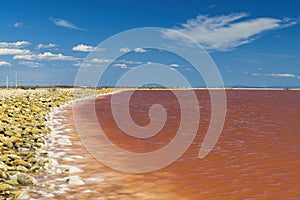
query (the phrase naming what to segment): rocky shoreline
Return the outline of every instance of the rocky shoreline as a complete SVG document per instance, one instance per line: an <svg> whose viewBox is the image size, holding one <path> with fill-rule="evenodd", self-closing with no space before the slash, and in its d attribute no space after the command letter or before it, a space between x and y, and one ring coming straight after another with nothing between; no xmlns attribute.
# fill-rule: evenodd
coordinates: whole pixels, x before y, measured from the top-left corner
<svg viewBox="0 0 300 200"><path fill-rule="evenodd" d="M61 89L52 88L48 89L24 90L0 90L0 172L0 199L19 199L27 195L24 189L34 185L41 185L35 178L39 172L47 172L47 153L41 156L39 151L47 144L46 140L50 133L50 129L46 126L47 114L52 110L74 99L81 98L95 94L94 89L93 91L70 89ZM96 94L108 93L113 89L98 89Z"/></svg>

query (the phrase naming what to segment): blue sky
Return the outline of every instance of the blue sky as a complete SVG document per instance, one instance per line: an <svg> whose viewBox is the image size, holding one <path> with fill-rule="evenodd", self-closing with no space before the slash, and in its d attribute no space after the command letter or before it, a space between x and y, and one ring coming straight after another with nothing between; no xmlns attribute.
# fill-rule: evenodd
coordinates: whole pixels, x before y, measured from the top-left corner
<svg viewBox="0 0 300 200"><path fill-rule="evenodd" d="M7 75L11 85L14 84L14 72L18 71L20 85L73 85L76 74L85 57L92 51L106 51L96 47L99 43L116 34L130 29L144 27L159 27L177 30L193 38L207 50L219 69L226 86L281 87L300 87L300 2L296 0L274 1L260 0L242 1L230 0L224 1L218 0L174 1L165 0L139 1L59 1L55 0L47 1L30 1L2 0L0 6L0 85L5 85ZM137 56L131 54L111 66L112 68L107 74L107 79L116 80L119 74L142 63L160 62L180 71L183 67L179 60L159 59L148 51L148 55L139 55L144 52L135 52ZM106 62L107 57L101 57L98 62ZM172 32L165 36L172 38ZM199 79L199 87L204 82ZM187 72L186 76L193 76ZM126 52L126 46L122 51Z"/></svg>

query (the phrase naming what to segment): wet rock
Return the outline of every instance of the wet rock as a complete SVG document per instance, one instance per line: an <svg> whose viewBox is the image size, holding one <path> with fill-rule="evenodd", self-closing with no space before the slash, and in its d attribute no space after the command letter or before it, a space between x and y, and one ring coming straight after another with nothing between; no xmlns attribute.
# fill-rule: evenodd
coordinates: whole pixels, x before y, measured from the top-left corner
<svg viewBox="0 0 300 200"><path fill-rule="evenodd" d="M31 185L36 183L35 178L28 174L49 169L47 165L56 166L59 164L57 163L49 162L48 152L44 150L38 152L37 150L47 146L46 138L50 132L49 128L45 126L46 118L47 113L53 108L73 99L73 93L66 90L49 90L49 92L41 93L37 92L33 94L25 94L17 96L13 96L2 98L0 96L0 199L16 199L21 198L20 193L25 185ZM70 184L79 185L84 184L80 177L72 176L65 181Z"/></svg>
<svg viewBox="0 0 300 200"><path fill-rule="evenodd" d="M40 166L34 166L30 168L30 171L33 172L39 171L41 168Z"/></svg>
<svg viewBox="0 0 300 200"><path fill-rule="evenodd" d="M17 180L19 184L26 185L31 185L36 183L37 182L35 178L29 175L24 173L21 173L17 175Z"/></svg>

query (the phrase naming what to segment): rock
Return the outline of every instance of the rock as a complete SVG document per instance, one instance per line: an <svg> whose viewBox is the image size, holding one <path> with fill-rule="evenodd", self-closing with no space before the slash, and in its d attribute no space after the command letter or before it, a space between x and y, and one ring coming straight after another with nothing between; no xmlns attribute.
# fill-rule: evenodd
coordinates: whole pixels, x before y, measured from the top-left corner
<svg viewBox="0 0 300 200"><path fill-rule="evenodd" d="M72 185L84 185L84 182L80 176L76 175L72 176L71 176L64 178L64 182L69 184Z"/></svg>
<svg viewBox="0 0 300 200"><path fill-rule="evenodd" d="M30 163L35 163L36 161L36 159L34 157L30 157L27 161Z"/></svg>
<svg viewBox="0 0 300 200"><path fill-rule="evenodd" d="M30 132L33 134L39 134L40 132L41 131L36 128L32 129Z"/></svg>
<svg viewBox="0 0 300 200"><path fill-rule="evenodd" d="M9 180L5 182L8 184L14 186L18 185L20 184L16 181L18 180Z"/></svg>
<svg viewBox="0 0 300 200"><path fill-rule="evenodd" d="M19 165L17 166L12 166L7 169L10 171L15 171L24 172L28 172L29 171L26 167Z"/></svg>
<svg viewBox="0 0 300 200"><path fill-rule="evenodd" d="M4 126L1 124L0 127L0 133L3 134L5 130Z"/></svg>
<svg viewBox="0 0 300 200"><path fill-rule="evenodd" d="M10 148L13 147L13 143L7 138L6 137L2 137L0 140L4 145ZM6 130L5 134L7 132Z"/></svg>
<svg viewBox="0 0 300 200"><path fill-rule="evenodd" d="M28 168L31 166L30 163L20 159L16 159L13 163L16 165L20 165Z"/></svg>
<svg viewBox="0 0 300 200"><path fill-rule="evenodd" d="M17 180L19 184L25 185L29 185L36 184L36 182L37 182L35 178L29 175L24 173L21 173L17 175Z"/></svg>
<svg viewBox="0 0 300 200"><path fill-rule="evenodd" d="M9 150L3 150L2 153L5 154L13 154L17 153L13 150L11 149Z"/></svg>
<svg viewBox="0 0 300 200"><path fill-rule="evenodd" d="M5 135L10 136L14 136L15 134L13 131L9 130L8 130L4 132Z"/></svg>
<svg viewBox="0 0 300 200"><path fill-rule="evenodd" d="M0 192L10 190L12 188L11 185L3 183L1 183L0 186Z"/></svg>
<svg viewBox="0 0 300 200"><path fill-rule="evenodd" d="M21 159L19 156L13 153L9 153L8 155L7 153L7 157L8 157L13 160Z"/></svg>
<svg viewBox="0 0 300 200"><path fill-rule="evenodd" d="M20 151L16 153L18 154L16 155L21 156L27 156L29 153L29 151Z"/></svg>
<svg viewBox="0 0 300 200"><path fill-rule="evenodd" d="M46 150L38 151L36 150L41 149L47 144L46 136L48 136L51 130L46 125L47 120L46 114L53 108L73 99L73 93L71 92L58 90L50 90L49 92L43 93L26 94L17 96L13 96L2 98L0 96L0 199L30 199L28 198L24 198L19 195L22 191L28 192L23 190L25 185L31 185L36 183L35 178L26 173L33 173L39 171L48 169L49 165L54 169L58 164L48 160L49 156ZM80 177L76 176L70 176L65 181L72 185L80 185L84 183ZM77 97L84 97L84 93L83 95ZM68 171L72 171L71 167Z"/></svg>
<svg viewBox="0 0 300 200"><path fill-rule="evenodd" d="M0 155L0 161L7 162L10 160L7 155Z"/></svg>
<svg viewBox="0 0 300 200"><path fill-rule="evenodd" d="M34 166L30 168L30 171L33 172L39 171L41 167L39 166Z"/></svg>
<svg viewBox="0 0 300 200"><path fill-rule="evenodd" d="M43 145L44 144L39 142L34 145L37 146L39 148L41 148Z"/></svg>
<svg viewBox="0 0 300 200"><path fill-rule="evenodd" d="M5 171L7 171L9 167L4 163L2 162L0 162L0 170Z"/></svg>
<svg viewBox="0 0 300 200"><path fill-rule="evenodd" d="M6 172L2 171L0 171L0 177L6 179L8 179L8 174L7 176Z"/></svg>

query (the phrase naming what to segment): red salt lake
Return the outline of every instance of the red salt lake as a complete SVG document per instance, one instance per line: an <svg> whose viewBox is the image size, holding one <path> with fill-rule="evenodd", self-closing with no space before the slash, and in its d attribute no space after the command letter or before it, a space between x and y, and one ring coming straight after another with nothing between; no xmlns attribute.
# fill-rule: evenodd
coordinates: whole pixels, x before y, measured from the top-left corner
<svg viewBox="0 0 300 200"><path fill-rule="evenodd" d="M40 180L54 180L55 185L44 191L51 195L43 199L185 199L197 200L204 199L299 199L300 191L300 91L292 90L226 90L227 98L227 114L222 134L212 151L203 159L198 159L198 153L209 125L211 113L209 92L205 90L195 90L198 98L200 110L200 123L196 138L186 152L177 160L165 168L147 173L135 174L116 171L104 165L96 159L87 151L82 143L74 125L72 107L66 107L64 112L55 114L54 118L59 119L60 126L55 129L61 134L68 136L72 144L70 145L56 144L52 151L56 154L64 154L56 159L60 165L71 165L81 170L71 174L65 173L40 178ZM133 95L130 102L131 115L134 122L141 126L147 125L150 121L148 113L150 106L158 103L163 105L167 112L167 121L163 128L157 135L147 138L135 138L126 134L119 129L115 122L111 112L111 95L98 96L95 104L98 120L103 130L109 139L120 148L128 151L141 153L154 151L163 147L169 143L175 135L179 126L180 118L180 106L171 91L163 90L137 90ZM97 133L98 129L93 124L89 124L89 116L85 108L92 100L83 100L74 107L81 115L79 123L85 124L86 132L92 132ZM82 183L75 185L63 178L67 176L81 177ZM126 91L115 94L120 100L119 106L123 106L122 97ZM124 160L120 154L120 159L114 162L130 164L130 160ZM89 140L91 144L97 144L97 135ZM33 197L43 198L43 196L31 193Z"/></svg>

